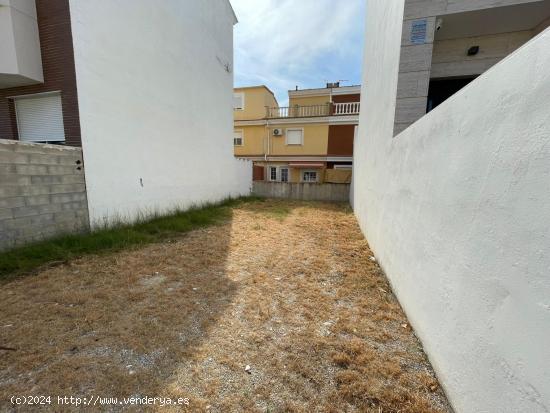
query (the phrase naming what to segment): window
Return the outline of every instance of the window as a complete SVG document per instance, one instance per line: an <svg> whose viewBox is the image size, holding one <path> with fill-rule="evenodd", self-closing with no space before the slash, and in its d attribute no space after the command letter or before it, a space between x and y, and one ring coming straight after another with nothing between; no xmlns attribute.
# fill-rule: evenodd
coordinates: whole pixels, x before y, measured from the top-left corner
<svg viewBox="0 0 550 413"><path fill-rule="evenodd" d="M240 92L241 93L234 93L233 98L233 109L236 110L243 110L244 108L244 93Z"/></svg>
<svg viewBox="0 0 550 413"><path fill-rule="evenodd" d="M243 131L241 130L237 130L239 131L234 131L234 146L243 146L244 142L243 137Z"/></svg>
<svg viewBox="0 0 550 413"><path fill-rule="evenodd" d="M302 181L305 182L317 182L317 171L303 171L302 174Z"/></svg>
<svg viewBox="0 0 550 413"><path fill-rule="evenodd" d="M275 167L269 167L269 180L272 181L277 181L277 168Z"/></svg>
<svg viewBox="0 0 550 413"><path fill-rule="evenodd" d="M63 117L61 98L60 93L40 94L15 98L16 117L19 135L19 140L24 141L47 143L62 143L65 141Z"/></svg>
<svg viewBox="0 0 550 413"><path fill-rule="evenodd" d="M286 144L289 145L303 145L303 129L287 129L286 132Z"/></svg>
<svg viewBox="0 0 550 413"><path fill-rule="evenodd" d="M280 168L280 178L281 182L288 182L289 180L289 169L287 168Z"/></svg>

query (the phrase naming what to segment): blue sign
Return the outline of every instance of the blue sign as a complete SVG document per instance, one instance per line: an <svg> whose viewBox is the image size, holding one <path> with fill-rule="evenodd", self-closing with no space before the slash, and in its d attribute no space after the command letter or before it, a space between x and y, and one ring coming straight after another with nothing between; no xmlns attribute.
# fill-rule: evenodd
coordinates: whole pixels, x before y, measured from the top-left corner
<svg viewBox="0 0 550 413"><path fill-rule="evenodd" d="M423 19L419 20L416 20L412 22L410 41L413 44L425 44L427 35L427 19Z"/></svg>

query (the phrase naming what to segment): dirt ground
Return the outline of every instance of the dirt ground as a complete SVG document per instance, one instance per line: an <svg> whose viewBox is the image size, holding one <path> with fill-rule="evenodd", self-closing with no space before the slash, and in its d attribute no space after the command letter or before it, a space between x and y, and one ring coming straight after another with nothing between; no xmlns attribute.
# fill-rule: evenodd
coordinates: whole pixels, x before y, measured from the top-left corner
<svg viewBox="0 0 550 413"><path fill-rule="evenodd" d="M349 208L341 205L272 201L258 201L238 206L226 224L192 232L179 239L121 253L83 258L0 286L0 346L10 350L0 350L0 411L32 411L32 406L13 407L9 401L11 395L53 395L52 404L40 407L39 411L81 411L82 408L57 405L57 396L76 396L99 402L97 397L152 397L189 398L189 406L144 406L98 405L89 411L192 411L229 412L444 412L451 411L420 345L377 263L369 259L372 255Z"/></svg>

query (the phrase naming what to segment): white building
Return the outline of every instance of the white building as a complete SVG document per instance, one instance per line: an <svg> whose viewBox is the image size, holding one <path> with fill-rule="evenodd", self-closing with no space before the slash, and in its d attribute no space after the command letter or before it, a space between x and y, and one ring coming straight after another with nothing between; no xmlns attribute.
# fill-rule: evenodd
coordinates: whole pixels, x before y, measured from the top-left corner
<svg viewBox="0 0 550 413"><path fill-rule="evenodd" d="M138 214L184 207L250 193L252 166L234 159L232 142L233 30L236 18L228 0L101 1L57 0L2 0L0 6L0 139L18 139L22 141L55 143L82 147L90 220L92 224L115 218L134 219Z"/></svg>
<svg viewBox="0 0 550 413"><path fill-rule="evenodd" d="M421 341L456 412L546 412L550 410L550 227L550 48L549 9L547 1L441 0L368 0L362 99L358 134L354 145L353 206L360 225ZM469 76L477 78L425 115L430 80ZM442 18L441 40L434 30Z"/></svg>

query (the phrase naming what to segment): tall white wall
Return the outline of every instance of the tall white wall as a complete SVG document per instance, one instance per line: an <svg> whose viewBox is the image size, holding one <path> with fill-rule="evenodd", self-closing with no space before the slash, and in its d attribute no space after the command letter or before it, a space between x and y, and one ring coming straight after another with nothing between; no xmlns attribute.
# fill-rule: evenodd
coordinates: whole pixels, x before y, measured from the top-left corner
<svg viewBox="0 0 550 413"><path fill-rule="evenodd" d="M137 213L166 210L176 206L181 207L250 193L252 172L251 164L233 159L233 126L232 96L233 78L233 34L234 15L227 0L173 0L151 1L144 0L98 1L70 0L70 5L80 117L90 217L93 224L108 218L134 218Z"/></svg>
<svg viewBox="0 0 550 413"><path fill-rule="evenodd" d="M457 412L546 412L550 410L550 149L550 28L493 67L464 89L394 138L392 133L399 62L403 1L367 0L367 26L360 125L355 145L353 192L355 212L371 247L388 276L399 299L418 335L453 405Z"/></svg>

